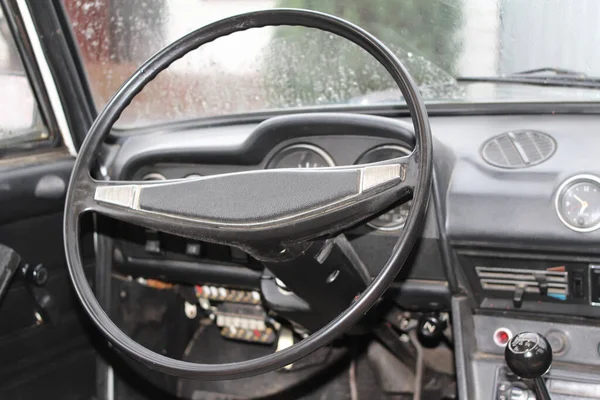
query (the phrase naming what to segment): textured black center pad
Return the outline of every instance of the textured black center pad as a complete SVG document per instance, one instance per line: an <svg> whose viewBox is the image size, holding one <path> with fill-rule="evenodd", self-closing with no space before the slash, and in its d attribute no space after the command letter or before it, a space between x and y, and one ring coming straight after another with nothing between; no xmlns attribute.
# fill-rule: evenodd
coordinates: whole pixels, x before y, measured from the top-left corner
<svg viewBox="0 0 600 400"><path fill-rule="evenodd" d="M142 188L140 195L140 209L197 219L228 223L252 223L268 221L296 214L327 205L359 193L360 183L360 172L356 170L300 170L294 171L272 170L220 176Z"/></svg>

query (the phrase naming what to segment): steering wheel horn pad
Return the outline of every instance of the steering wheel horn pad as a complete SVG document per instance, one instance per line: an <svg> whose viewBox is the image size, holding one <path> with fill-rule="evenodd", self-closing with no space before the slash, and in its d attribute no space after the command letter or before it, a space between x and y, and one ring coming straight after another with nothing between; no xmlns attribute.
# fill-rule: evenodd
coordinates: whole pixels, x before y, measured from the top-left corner
<svg viewBox="0 0 600 400"><path fill-rule="evenodd" d="M243 378L284 367L322 347L353 326L378 300L400 271L422 230L432 182L432 139L426 110L417 86L396 56L372 35L345 20L319 12L295 9L272 9L233 16L197 29L158 52L140 67L119 90L99 114L82 145L72 173L66 198L64 224L65 251L70 275L78 297L91 320L116 348L153 369L184 378L209 380ZM98 150L123 111L143 88L168 66L191 51L220 37L253 28L292 25L324 30L348 39L368 52L383 65L400 88L412 117L415 135L415 149L411 155L375 164L305 170L265 170L205 177L187 181L137 182L98 182L89 176ZM276 262L296 257L298 247L314 238L336 234L397 202L412 198L413 205L391 256L379 274L346 310L311 336L288 348L256 359L226 364L196 364L170 358L147 349L123 333L111 320L96 299L83 270L79 240L81 214L91 211L143 226L200 240L237 246L264 260ZM245 195L245 205L233 212L236 196ZM276 194L269 182L284 185ZM311 185L314 190L302 195Z"/></svg>

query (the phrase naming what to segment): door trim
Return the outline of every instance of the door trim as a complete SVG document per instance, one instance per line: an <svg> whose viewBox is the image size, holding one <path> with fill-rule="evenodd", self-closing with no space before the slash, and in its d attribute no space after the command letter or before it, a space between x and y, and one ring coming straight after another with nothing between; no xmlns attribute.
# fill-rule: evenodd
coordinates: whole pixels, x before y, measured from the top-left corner
<svg viewBox="0 0 600 400"><path fill-rule="evenodd" d="M17 6L22 18L23 23L39 69L57 125L64 144L72 156L76 156L77 153L64 109L58 93L58 90L42 47L41 42L30 11L28 6L25 0L16 0Z"/></svg>

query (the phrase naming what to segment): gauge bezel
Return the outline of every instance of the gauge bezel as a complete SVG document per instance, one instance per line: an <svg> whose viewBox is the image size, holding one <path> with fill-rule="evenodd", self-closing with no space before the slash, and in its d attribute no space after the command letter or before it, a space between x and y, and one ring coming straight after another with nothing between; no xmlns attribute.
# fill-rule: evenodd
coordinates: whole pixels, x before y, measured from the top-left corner
<svg viewBox="0 0 600 400"><path fill-rule="evenodd" d="M156 172L151 172L146 174L140 179L143 181L162 180L167 180L167 179L163 174Z"/></svg>
<svg viewBox="0 0 600 400"><path fill-rule="evenodd" d="M271 156L265 167L267 169L271 169L275 167L273 165L275 160L283 154L287 152L300 149L303 150L313 151L324 159L328 165L328 167L335 167L336 165L333 159L326 151L319 147L311 144L300 143L298 144L290 145L283 148L279 150Z"/></svg>
<svg viewBox="0 0 600 400"><path fill-rule="evenodd" d="M392 144L387 144L374 147L368 150L361 154L355 162L355 165L358 165L360 160L364 157L371 153L382 150L395 150L399 151L403 153L407 156L413 152L408 148L400 145ZM384 227L378 226L370 221L365 224L373 229L384 232L391 232L399 230L403 228L405 224L405 222L398 224Z"/></svg>
<svg viewBox="0 0 600 400"><path fill-rule="evenodd" d="M576 184L586 182L590 182L596 185L600 190L600 177L589 174L580 174L571 177L564 181L559 187L555 196L555 210L559 219L565 226L574 231L582 233L592 232L600 228L600 221L591 227L583 228L578 227L571 224L563 217L562 213L561 202L562 198L568 189Z"/></svg>

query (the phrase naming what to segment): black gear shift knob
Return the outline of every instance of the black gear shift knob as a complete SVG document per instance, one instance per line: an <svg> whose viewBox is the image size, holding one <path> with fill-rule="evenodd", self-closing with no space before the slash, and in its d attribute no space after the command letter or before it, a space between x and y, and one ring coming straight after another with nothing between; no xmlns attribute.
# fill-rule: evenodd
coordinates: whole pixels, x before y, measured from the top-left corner
<svg viewBox="0 0 600 400"><path fill-rule="evenodd" d="M505 351L505 357L506 363L512 372L518 376L525 379L533 379L538 378L545 374L550 368L552 361L552 349L545 337L540 334L532 332L522 332L513 337L507 344Z"/></svg>

